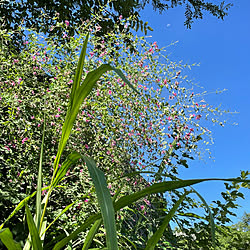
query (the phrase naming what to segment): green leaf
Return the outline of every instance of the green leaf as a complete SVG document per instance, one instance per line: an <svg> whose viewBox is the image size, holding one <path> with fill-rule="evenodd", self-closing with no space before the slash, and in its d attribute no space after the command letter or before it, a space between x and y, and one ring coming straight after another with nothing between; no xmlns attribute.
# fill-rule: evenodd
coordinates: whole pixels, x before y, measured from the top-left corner
<svg viewBox="0 0 250 250"><path fill-rule="evenodd" d="M36 220L35 223L38 231L40 232L41 213L42 208L41 207L41 197L42 179L42 170L43 152L44 145L45 129L46 124L45 117L45 113L44 116L44 121L43 130L42 141L40 155L39 165L37 181L37 186L36 203L36 212L35 216ZM42 226L42 223L41 224Z"/></svg>
<svg viewBox="0 0 250 250"><path fill-rule="evenodd" d="M18 243L13 240L13 236L10 230L8 229L10 228L5 228L0 230L0 238L2 242L8 249L13 250L20 250L22 249L20 243Z"/></svg>
<svg viewBox="0 0 250 250"><path fill-rule="evenodd" d="M102 217L101 213L97 213L99 214L95 214L89 217L88 218L82 225L68 236L63 239L54 246L53 250L58 250L62 248L71 240L77 237L77 235L85 230L93 223L97 220L101 218L103 218Z"/></svg>
<svg viewBox="0 0 250 250"><path fill-rule="evenodd" d="M82 249L87 250L90 246L97 231L101 225L102 219L100 219L96 221L95 222L92 226L88 233L87 238L86 236L85 241ZM121 185L112 198L113 202L114 202L120 193L123 186L124 185Z"/></svg>
<svg viewBox="0 0 250 250"><path fill-rule="evenodd" d="M148 241L146 246L145 250L154 250L156 246L156 245L162 236L166 229L170 221L174 215L176 211L180 205L181 203L184 199L190 192L185 192L174 205L167 215L166 216L163 222L160 227L153 235Z"/></svg>
<svg viewBox="0 0 250 250"><path fill-rule="evenodd" d="M191 188L193 191L200 199L203 203L207 209L209 214L210 221L211 233L213 245L214 248L215 246L215 225L214 218L212 214L211 210L206 201L195 189L191 187Z"/></svg>
<svg viewBox="0 0 250 250"><path fill-rule="evenodd" d="M115 221L115 214L113 204L111 197L110 192L107 186L106 180L103 172L96 167L95 161L91 158L84 156L83 157L83 158L86 163L91 177L94 183L99 205L101 210L103 220L105 229L106 229L106 238L107 248L111 250L112 249L118 249L117 237Z"/></svg>
<svg viewBox="0 0 250 250"><path fill-rule="evenodd" d="M28 196L20 202L9 216L0 227L0 229L2 229L5 223L8 221L24 206L26 202L30 200L30 199L36 195L37 191L34 192L30 195ZM49 187L45 187L41 189L43 191L49 189Z"/></svg>
<svg viewBox="0 0 250 250"><path fill-rule="evenodd" d="M40 250L42 250L42 243L40 239L38 231L34 222L33 218L29 209L26 203L25 204L25 209L26 215L29 231L29 232L31 236L32 245L33 249Z"/></svg>
<svg viewBox="0 0 250 250"><path fill-rule="evenodd" d="M114 205L115 212L116 211L117 211L124 207L130 205L134 202L145 196L152 194L168 191L174 190L180 188L186 187L192 185L206 181L228 181L232 182L234 181L239 182L250 183L250 180L245 180L233 178L227 179L212 178L208 179L195 179L191 180L175 181L170 181L154 184L151 186L143 190L133 194L120 198ZM71 240L77 237L78 234L85 230L95 221L101 218L101 214L95 214L91 216L82 224L82 225L68 236L56 244L53 250L58 250L62 248Z"/></svg>
<svg viewBox="0 0 250 250"><path fill-rule="evenodd" d="M80 154L76 152L72 152L63 163L59 170L58 170L53 182L53 187L55 187L61 180L66 174L69 168L77 162L81 157L81 155Z"/></svg>
<svg viewBox="0 0 250 250"><path fill-rule="evenodd" d="M114 68L112 66L112 68L121 78L125 83L127 83L130 88L138 94L140 94L134 87L130 82L131 81L128 81L120 69Z"/></svg>
<svg viewBox="0 0 250 250"><path fill-rule="evenodd" d="M206 181L219 181L217 180L224 181L229 181L246 182L250 182L250 180L245 180L233 178L227 179L213 178L210 178L206 179L193 179L187 180L169 181L153 184L153 185L133 194L125 196L119 199L114 205L115 211L117 211L126 206L131 204L141 198L146 196L150 194L158 193L162 193L167 191L171 191L177 189L189 186L200 183Z"/></svg>
<svg viewBox="0 0 250 250"><path fill-rule="evenodd" d="M82 250L86 250L89 249L90 246L96 233L98 230L102 222L102 219L98 219L100 220L96 220L94 224L92 226L88 233L86 238L85 239L84 246L83 244Z"/></svg>
<svg viewBox="0 0 250 250"><path fill-rule="evenodd" d="M87 46L89 37L89 35L88 33L85 39L78 63L76 72L73 83L72 90L70 98L70 108L71 108L75 99L76 94L81 82L82 75L84 64L86 53Z"/></svg>
<svg viewBox="0 0 250 250"><path fill-rule="evenodd" d="M67 206L68 207L65 207L61 213L52 221L44 231L42 231L42 237L44 234L51 226L57 219L71 208L78 200L75 201Z"/></svg>

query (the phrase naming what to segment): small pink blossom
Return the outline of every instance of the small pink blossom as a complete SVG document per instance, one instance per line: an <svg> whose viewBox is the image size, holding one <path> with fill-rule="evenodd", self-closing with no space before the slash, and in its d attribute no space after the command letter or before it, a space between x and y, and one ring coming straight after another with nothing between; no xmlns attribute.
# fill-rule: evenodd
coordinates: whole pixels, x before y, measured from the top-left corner
<svg viewBox="0 0 250 250"><path fill-rule="evenodd" d="M22 144L24 144L24 142L25 142L29 139L27 137L22 140Z"/></svg>
<svg viewBox="0 0 250 250"><path fill-rule="evenodd" d="M110 96L112 93L112 91L110 90L108 92Z"/></svg>
<svg viewBox="0 0 250 250"><path fill-rule="evenodd" d="M142 205L140 207L142 211L146 208L144 207L146 206Z"/></svg>
<svg viewBox="0 0 250 250"><path fill-rule="evenodd" d="M67 20L65 20L65 23L68 28L69 25L69 21Z"/></svg>
<svg viewBox="0 0 250 250"><path fill-rule="evenodd" d="M55 115L56 119L57 118L61 116L58 114Z"/></svg>

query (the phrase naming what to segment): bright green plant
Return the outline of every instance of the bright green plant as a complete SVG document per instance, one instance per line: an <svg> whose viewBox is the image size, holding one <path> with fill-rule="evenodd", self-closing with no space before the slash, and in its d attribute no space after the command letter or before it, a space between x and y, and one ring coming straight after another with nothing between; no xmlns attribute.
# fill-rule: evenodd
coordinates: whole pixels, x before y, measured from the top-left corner
<svg viewBox="0 0 250 250"><path fill-rule="evenodd" d="M92 215L74 231L67 236L56 243L53 249L61 249L73 239L81 232L85 230L94 223L87 236L84 248L87 249L97 230L100 225L102 220L106 231L106 243L108 249L118 249L117 236L115 218L115 212L127 206L140 199L152 194L162 193L190 186L205 181L218 180L249 183L249 180L237 179L209 179L183 180L165 181L160 183L156 183L137 192L127 195L122 196L116 201L116 196L112 199L109 191L107 187L106 179L103 172L97 168L94 160L87 156L83 156L76 152L70 153L64 162L59 166L60 161L74 124L81 105L101 76L106 72L112 70L116 72L137 94L138 92L130 83L119 69L114 68L108 64L103 64L93 71L88 72L83 82L81 83L85 56L87 48L88 35L85 40L78 64L72 88L65 120L62 128L62 132L56 157L54 162L53 173L50 184L47 188L42 188L42 168L43 150L45 130L45 121L44 126L40 159L37 183L37 191L23 200L19 204L13 212L5 222L5 223L20 209L25 205L26 218L30 234L23 249L28 249L32 246L35 249L42 249L45 233L50 225L46 228L47 219L45 216L50 196L64 178L69 168L76 164L78 160L82 159L86 164L94 185L97 198L101 213ZM146 249L155 249L156 245L160 239L181 203L192 190L184 193L167 214L161 226L152 236L148 241ZM16 244L8 228L2 229L4 225L2 223L0 237L3 243L8 247L12 247L12 249L20 249L20 245ZM33 197L36 194L36 212L33 220L33 218L27 204L29 199ZM215 230L212 215L211 218L211 224L213 239ZM41 200L41 194L45 189L48 191L42 202ZM60 215L66 212L72 205L68 205ZM163 171L156 173L161 176ZM117 197L120 191L118 189ZM205 201L199 196L203 202Z"/></svg>

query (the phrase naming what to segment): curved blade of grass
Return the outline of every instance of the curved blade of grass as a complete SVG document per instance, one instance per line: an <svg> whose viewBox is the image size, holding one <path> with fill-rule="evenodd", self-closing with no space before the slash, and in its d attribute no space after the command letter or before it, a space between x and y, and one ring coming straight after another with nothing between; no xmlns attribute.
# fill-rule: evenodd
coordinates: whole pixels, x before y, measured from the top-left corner
<svg viewBox="0 0 250 250"><path fill-rule="evenodd" d="M0 238L2 242L7 248L7 249L16 250L20 250L22 249L20 243L16 243L18 242L14 241L13 236L10 230L8 229L10 228L5 228L1 230L0 231Z"/></svg>
<svg viewBox="0 0 250 250"><path fill-rule="evenodd" d="M32 245L33 249L40 250L42 250L42 243L40 239L38 231L34 222L33 218L29 209L26 203L25 204L25 209L27 221L28 226L29 230L29 232L31 236Z"/></svg>
<svg viewBox="0 0 250 250"><path fill-rule="evenodd" d="M83 244L82 250L87 250L90 246L93 240L96 233L101 225L102 221L102 219L100 219L96 221L92 226L88 233L86 238L85 239L84 246ZM123 186L124 185L120 186L118 190L116 192L112 199L113 201L114 202L120 193Z"/></svg>
<svg viewBox="0 0 250 250"><path fill-rule="evenodd" d="M103 64L96 69L88 73L85 79L81 85L77 88L77 91L74 95L74 99L72 102L72 106L67 112L64 124L62 130L62 134L61 138L59 142L58 150L56 158L54 164L54 174L57 170L61 155L66 145L67 141L69 137L74 123L80 107L83 101L88 95L97 81L98 81L103 74L107 72L112 70L116 72L132 89L138 93L136 90L130 83L126 78L122 72L122 71L113 67L108 64ZM82 62L83 58L79 58L82 60L79 60L78 65L83 63ZM79 74L79 70L77 67L77 71L76 74ZM54 175L52 178L53 179Z"/></svg>
<svg viewBox="0 0 250 250"><path fill-rule="evenodd" d="M81 157L81 155L80 154L76 152L72 152L62 164L62 165L59 170L58 170L56 175L52 184L54 188L57 185L66 174L69 168L77 162Z"/></svg>
<svg viewBox="0 0 250 250"><path fill-rule="evenodd" d="M130 245L134 247L134 249L137 249L136 245L130 240L128 238L121 234L119 234L117 235L127 241Z"/></svg>
<svg viewBox="0 0 250 250"><path fill-rule="evenodd" d="M211 210L204 198L193 188L191 186L192 191L198 196L205 206L209 214L210 221L211 233L212 241L214 249L215 247L215 225L214 218L212 214Z"/></svg>
<svg viewBox="0 0 250 250"><path fill-rule="evenodd" d="M44 234L51 226L57 219L71 208L71 207L79 200L75 201L67 206L68 207L65 207L61 213L54 219L42 233L41 235L43 236Z"/></svg>
<svg viewBox="0 0 250 250"><path fill-rule="evenodd" d="M71 108L73 105L73 101L75 100L75 96L80 85L83 69L85 60L87 45L89 37L89 33L88 33L85 39L78 63L76 72L73 83L69 106Z"/></svg>
<svg viewBox="0 0 250 250"><path fill-rule="evenodd" d="M180 205L181 203L190 192L185 192L174 205L172 208L168 213L165 218L160 227L153 235L148 241L146 246L145 250L154 250L156 246L156 245L162 236L166 229L170 221L174 215L176 211Z"/></svg>
<svg viewBox="0 0 250 250"><path fill-rule="evenodd" d="M130 205L141 198L150 194L154 194L162 192L169 191L189 186L200 183L206 181L230 181L239 182L250 183L250 180L245 180L233 178L228 179L211 178L207 179L194 179L192 180L174 181L165 182L154 184L150 187L146 188L143 190L131 195L125 196L119 199L114 205L114 210L117 211L124 207ZM67 237L66 237L56 244L53 250L58 250L62 248L71 240L77 237L78 234L85 230L95 221L101 218L101 214L95 214L90 217L77 229L73 232Z"/></svg>
<svg viewBox="0 0 250 250"><path fill-rule="evenodd" d="M177 189L189 186L203 182L208 181L235 181L239 182L250 183L250 180L245 180L233 178L228 179L214 178L208 178L206 179L193 179L187 180L169 181L153 184L153 185L133 194L125 196L119 199L114 205L115 211L119 210L124 207L131 204L135 201L141 198L150 194L159 193L160 193Z"/></svg>
<svg viewBox="0 0 250 250"><path fill-rule="evenodd" d="M42 141L40 154L39 165L37 181L37 187L36 202L36 206L35 223L38 231L40 232L40 228L41 212L42 208L41 207L41 197L42 179L42 166L43 156L44 144L45 130L46 124L45 117L45 113L44 115L44 121L43 130Z"/></svg>
<svg viewBox="0 0 250 250"><path fill-rule="evenodd" d="M85 161L94 184L97 196L98 201L101 211L105 229L106 229L106 238L107 248L111 250L118 250L117 235L116 231L115 218L115 214L112 199L110 193L109 189L108 191L106 180L104 174L101 170L96 167L95 161L91 158L84 156L83 155L83 160Z"/></svg>
<svg viewBox="0 0 250 250"><path fill-rule="evenodd" d="M27 202L33 197L36 195L37 191L34 192L30 195L28 196L19 203L9 216L0 227L0 229L2 229L5 223L11 219L20 209L22 209L26 202ZM41 189L43 191L49 189L49 187L45 187Z"/></svg>
<svg viewBox="0 0 250 250"><path fill-rule="evenodd" d="M138 94L140 94L133 86L126 78L120 69L114 68L112 66L112 70L116 72L116 74L120 76L123 81L128 84L129 87Z"/></svg>
<svg viewBox="0 0 250 250"><path fill-rule="evenodd" d="M89 249L90 246L96 233L101 225L102 221L102 219L98 219L100 220L96 220L94 224L92 226L88 233L86 238L85 239L84 246L83 244L82 250L86 250Z"/></svg>
<svg viewBox="0 0 250 250"><path fill-rule="evenodd" d="M102 218L102 217L101 213L99 213L91 216L78 228L68 236L63 239L56 244L53 249L54 250L58 250L62 248L71 240L77 237L77 235L85 230L92 224L97 220Z"/></svg>

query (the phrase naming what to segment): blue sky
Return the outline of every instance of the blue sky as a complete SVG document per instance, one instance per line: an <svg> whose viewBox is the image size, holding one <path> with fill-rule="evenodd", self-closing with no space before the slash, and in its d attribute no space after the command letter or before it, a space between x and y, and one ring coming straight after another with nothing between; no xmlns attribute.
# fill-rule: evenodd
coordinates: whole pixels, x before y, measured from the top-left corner
<svg viewBox="0 0 250 250"><path fill-rule="evenodd" d="M238 114L232 115L228 115L229 121L225 127L216 126L212 127L214 143L210 148L215 161L206 159L206 162L197 160L190 162L190 169L181 170L181 178L203 178L214 177L223 178L238 177L240 174L240 170L250 170L250 95L250 17L249 13L250 7L250 0L243 0L239 1L231 1L235 4L229 11L229 15L222 21L210 15L204 15L204 19L195 21L190 31L184 25L185 18L184 13L185 11L183 7L171 9L161 15L154 11L150 5L141 12L142 19L149 22L149 24L154 30L148 34L152 36L151 41L157 41L161 48L173 42L178 41L177 44L169 48L170 58L175 61L183 60L184 63L200 63L200 67L193 68L189 75L195 82L200 84L209 92L226 89L228 90L221 94L210 94L206 99L210 104L217 105L221 104L223 109L240 112ZM224 188L224 184L219 182L210 182L196 185L195 188L205 197L208 202L220 198L220 194ZM244 211L250 214L250 191L246 189L242 190L245 195L245 200L239 200L239 203L242 207L236 211L238 218L233 218L234 223L243 215ZM234 121L239 125L231 125Z"/></svg>

